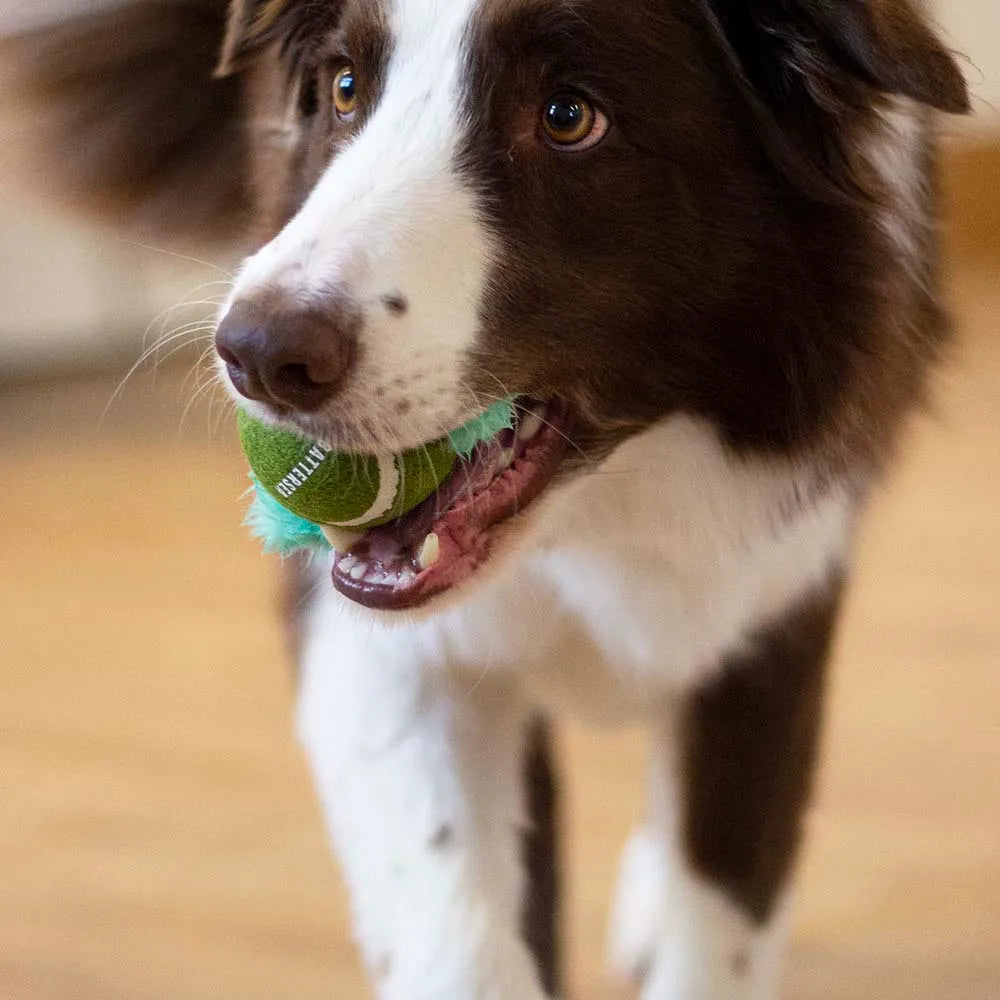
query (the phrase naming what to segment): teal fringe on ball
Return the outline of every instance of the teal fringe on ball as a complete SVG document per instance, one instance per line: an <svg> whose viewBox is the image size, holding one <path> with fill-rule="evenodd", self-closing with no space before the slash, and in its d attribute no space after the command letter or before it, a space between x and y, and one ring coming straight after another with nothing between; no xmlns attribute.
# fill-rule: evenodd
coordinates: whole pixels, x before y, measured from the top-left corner
<svg viewBox="0 0 1000 1000"><path fill-rule="evenodd" d="M329 551L331 547L320 527L286 509L262 487L255 477L251 476L253 484L249 492L253 498L244 520L252 535L262 541L265 554L276 553L284 557L302 549Z"/></svg>
<svg viewBox="0 0 1000 1000"><path fill-rule="evenodd" d="M490 439L500 431L514 427L515 410L512 397L497 402L473 420L448 435L451 444L457 454L464 459L469 459L477 443Z"/></svg>
<svg viewBox="0 0 1000 1000"><path fill-rule="evenodd" d="M276 553L283 557L303 549L323 552L331 550L331 546L319 526L291 512L270 495L251 474L252 486L248 492L253 497L244 520L252 535L263 542L264 553ZM512 398L498 402L468 423L448 435L452 447L462 459L468 460L477 444L491 438L501 431L514 426L515 411Z"/></svg>

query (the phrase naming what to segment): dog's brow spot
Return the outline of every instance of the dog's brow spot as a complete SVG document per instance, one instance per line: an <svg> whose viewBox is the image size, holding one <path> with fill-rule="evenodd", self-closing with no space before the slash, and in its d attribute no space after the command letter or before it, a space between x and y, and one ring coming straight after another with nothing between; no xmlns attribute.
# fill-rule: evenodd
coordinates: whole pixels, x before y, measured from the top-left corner
<svg viewBox="0 0 1000 1000"><path fill-rule="evenodd" d="M397 403L395 408L396 412L399 416L406 416L412 409L412 402L408 400L402 400Z"/></svg>
<svg viewBox="0 0 1000 1000"><path fill-rule="evenodd" d="M397 316L401 316L406 314L409 308L409 304L406 298L401 294L391 294L383 297L382 302L386 309L389 313Z"/></svg>
<svg viewBox="0 0 1000 1000"><path fill-rule="evenodd" d="M642 983L649 979L652 969L652 959L644 958L636 963L632 970L634 982Z"/></svg>
<svg viewBox="0 0 1000 1000"><path fill-rule="evenodd" d="M451 845L454 839L454 830L449 824L443 824L435 833L431 841L432 847L439 850L444 849Z"/></svg>
<svg viewBox="0 0 1000 1000"><path fill-rule="evenodd" d="M744 949L740 949L734 955L732 961L732 970L735 975L739 977L746 976L749 970L750 961L748 952Z"/></svg>

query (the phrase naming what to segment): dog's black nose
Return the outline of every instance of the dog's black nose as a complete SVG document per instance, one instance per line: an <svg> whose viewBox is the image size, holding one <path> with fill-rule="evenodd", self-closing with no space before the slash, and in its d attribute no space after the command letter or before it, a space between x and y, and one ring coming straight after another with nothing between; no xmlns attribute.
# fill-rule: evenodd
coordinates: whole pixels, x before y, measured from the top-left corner
<svg viewBox="0 0 1000 1000"><path fill-rule="evenodd" d="M282 309L250 301L236 303L221 322L215 337L216 348L237 391L245 397L283 409L314 411L330 400L342 387L357 358L357 334L360 320L336 311Z"/></svg>

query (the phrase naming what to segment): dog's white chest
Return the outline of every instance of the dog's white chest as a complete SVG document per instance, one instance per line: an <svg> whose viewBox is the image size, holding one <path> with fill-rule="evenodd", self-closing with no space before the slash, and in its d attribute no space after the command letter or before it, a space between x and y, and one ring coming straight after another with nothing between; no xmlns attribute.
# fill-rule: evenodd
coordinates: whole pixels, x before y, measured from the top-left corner
<svg viewBox="0 0 1000 1000"><path fill-rule="evenodd" d="M709 428L685 418L677 418L627 444L565 499L565 511L554 512L546 528L550 549L535 556L531 565L556 591L562 615L572 620L571 647L531 672L531 684L564 702L568 700L596 717L648 706L657 695L688 685L718 668L723 657L751 641L755 630L823 581L846 557L853 519L852 503L839 491L798 510L792 504L795 482L790 468L739 464L726 454Z"/></svg>

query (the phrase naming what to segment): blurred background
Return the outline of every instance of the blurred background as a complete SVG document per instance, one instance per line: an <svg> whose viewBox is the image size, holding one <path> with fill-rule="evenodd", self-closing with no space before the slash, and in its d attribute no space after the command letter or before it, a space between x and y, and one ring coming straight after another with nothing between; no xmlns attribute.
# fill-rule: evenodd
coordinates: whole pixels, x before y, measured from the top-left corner
<svg viewBox="0 0 1000 1000"><path fill-rule="evenodd" d="M367 996L350 941L345 902L292 731L292 677L276 622L275 567L239 527L244 474L226 406L211 394L197 356L233 261L209 254L200 262L101 232L27 195L6 173L0 176L0 834L0 997L16 1000L247 1000ZM861 537L858 573L840 635L823 772L803 867L787 996L799 1000L992 1000L1000 997L1000 112L1000 7L995 0L940 0L936 13L955 49L967 54L977 113L967 121L948 121L943 163L948 295L960 336L953 361L939 380L936 413L917 422L896 473L877 499ZM600 948L618 849L639 812L644 738L638 733L601 734L570 727L562 735L567 793L570 995L579 1000L608 1000L629 995L604 979ZM0 17L36 15L53 4L0 1ZM20 142L13 128L0 135L0 159ZM135 364L158 337L173 336L143 364Z"/></svg>

